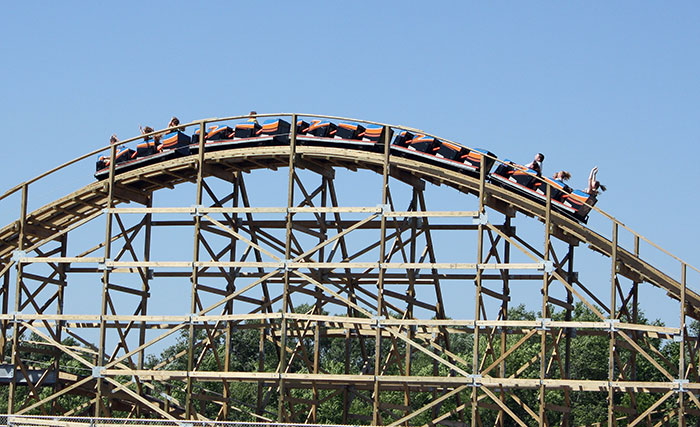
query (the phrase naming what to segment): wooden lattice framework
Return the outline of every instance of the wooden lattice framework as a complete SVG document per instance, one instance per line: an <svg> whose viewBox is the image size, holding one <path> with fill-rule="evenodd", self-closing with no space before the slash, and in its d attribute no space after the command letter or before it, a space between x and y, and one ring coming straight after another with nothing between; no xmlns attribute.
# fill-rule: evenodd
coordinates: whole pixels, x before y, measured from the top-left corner
<svg viewBox="0 0 700 427"><path fill-rule="evenodd" d="M113 410L126 410L130 415L200 420L199 401L220 405L219 419L236 419L228 387L238 381L257 385L257 401L247 403L247 410L261 420L317 422L317 408L330 398L341 399L344 423L411 425L416 416L430 412L431 423L452 422L480 425L483 412L497 413L497 425L547 425L550 413L561 413L562 425L568 425L571 393L598 393L608 400L607 424L652 424L699 414L698 339L687 335L686 317L697 318L700 296L686 288L686 275L692 267L678 259L681 280L676 280L640 257L640 245L648 241L609 216L612 238L607 238L551 209L551 197L542 205L489 183L483 171L478 178L392 154L387 135L382 152L300 145L292 129L289 145L206 152L204 139L200 137L198 154L166 161L117 175L112 164L107 180L92 183L31 213L27 210L30 185L55 171L15 187L1 198L21 192L20 219L0 231L0 271L3 312L0 318L2 347L10 358L9 409L21 415L33 411L69 415L90 412L96 416L110 416ZM608 378L571 378L569 348L578 335L601 335L609 338ZM335 183L337 169L368 169L381 175L381 188L362 190L381 196L380 205L359 207L340 206ZM680 328L638 324L639 285L645 282L662 289L679 302ZM150 315L150 284L154 277L190 277L190 311L184 315ZM246 185L249 171L280 168L288 173L285 207L262 207L251 204ZM608 297L598 295L578 279L573 256L582 243L606 256L611 277ZM153 228L190 228L194 234L191 260L150 260ZM541 280L543 318L532 321L508 320L511 285L518 280ZM64 300L70 297L70 277L83 273L102 278L100 314L64 313ZM346 355L343 373L330 374L319 365L319 341L328 338L345 338L347 355L356 344L362 349L363 371L353 373ZM230 336L245 328L260 331L259 370L231 371ZM477 257L448 263L437 257L431 236L438 230L468 232ZM474 283L474 319L447 319L442 285L452 280ZM187 370L171 370L166 363L146 369L145 356L150 346L187 330L188 348L174 357L186 360ZM456 195L473 202L473 210L435 211L425 196L425 182L452 187ZM105 239L82 253L68 254L68 240L72 232L104 216ZM153 196L159 189L193 183L193 198L173 207L153 207ZM513 222L519 212L543 223L543 243L519 236ZM506 368L514 351L531 341L540 342L539 353L507 377ZM677 366L672 365L649 344L650 339L679 340L681 355ZM156 383L184 380L185 402L152 393ZM465 333L475 341L471 361L450 351L450 338ZM656 382L636 381L637 359L648 360L665 380ZM226 344L215 370L200 370L200 365L222 335ZM63 372L57 358L65 353L91 371L83 376ZM415 353L434 359L433 375L416 375L411 368ZM599 319L589 322L571 322L573 303L582 301ZM61 408L56 399L66 394L89 396L89 402L80 408ZM353 398L372 403L371 419L351 413ZM265 370L265 342L274 343L278 365L273 371ZM514 391L535 389L539 397L539 407L528 407ZM39 369L31 364L31 351L53 356L53 366ZM635 403L638 393L657 393L661 397L643 412ZM221 396L205 395L197 385L203 382L223 382ZM293 312L295 297L313 298L312 310L302 314ZM403 210L393 202L392 191L411 191L410 204ZM619 244L618 232L632 231L635 245L630 251ZM563 390L565 405L549 404L546 390ZM431 392L434 397L420 408L411 406L415 393ZM374 238L362 237L362 245L350 248L349 240L360 231L372 231ZM276 415L263 411L272 393L279 403ZM22 337L32 331L43 343L29 348ZM82 348L65 347L61 340L69 335L83 344ZM402 392L404 404L387 403L382 397ZM565 312L564 322L550 319L551 306ZM294 398L291 390L311 390L311 399ZM18 386L30 389L25 401L16 401ZM532 367L540 368L536 378L518 375ZM417 286L431 291L428 300L417 297ZM231 184L224 193L211 184L216 180ZM514 252L527 256L528 262L510 262ZM553 287L565 290L565 300L551 296ZM130 285L117 284L121 275L135 276ZM124 295L137 300L135 304L119 307ZM289 371L293 361L301 361L303 372ZM187 124L204 130L211 120ZM626 407L614 396L630 395ZM449 411L442 410L445 401L456 402ZM156 220L159 215L181 216L176 219ZM416 319L416 309L432 313ZM222 248L212 243L215 239L228 241ZM113 160L118 147L108 147ZM621 347L631 354L623 361ZM93 330L94 341L83 334ZM299 169L311 171L302 178Z"/></svg>

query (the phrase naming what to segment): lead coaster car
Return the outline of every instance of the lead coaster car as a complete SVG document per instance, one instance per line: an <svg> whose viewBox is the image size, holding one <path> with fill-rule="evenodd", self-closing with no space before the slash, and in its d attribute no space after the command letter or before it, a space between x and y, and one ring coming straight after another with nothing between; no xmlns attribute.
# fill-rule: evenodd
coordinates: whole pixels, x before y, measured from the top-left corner
<svg viewBox="0 0 700 427"><path fill-rule="evenodd" d="M541 203L546 203L546 188L543 181L551 185L552 208L582 223L587 223L588 214L595 203L595 198L580 190L572 190L562 182L547 178L537 179L535 171L512 163L506 158L503 163L491 174L491 181L495 184L505 187Z"/></svg>
<svg viewBox="0 0 700 427"><path fill-rule="evenodd" d="M584 192L580 190L573 190L572 192L564 197L563 204L575 210L574 217L578 219L583 223L587 223L589 213L597 201L596 197Z"/></svg>

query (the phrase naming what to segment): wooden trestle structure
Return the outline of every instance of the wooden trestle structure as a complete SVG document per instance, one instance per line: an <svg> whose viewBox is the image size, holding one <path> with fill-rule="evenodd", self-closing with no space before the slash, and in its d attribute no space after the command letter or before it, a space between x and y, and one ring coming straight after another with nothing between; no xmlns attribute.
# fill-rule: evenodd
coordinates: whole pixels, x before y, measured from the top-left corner
<svg viewBox="0 0 700 427"><path fill-rule="evenodd" d="M383 142L383 153L337 147L298 145L292 129L288 146L262 146L206 152L203 136L197 154L168 160L116 175L112 164L108 179L93 183L29 213L30 188L79 160L92 158L98 150L12 189L1 198L21 193L20 218L0 230L1 342L4 351L10 413L109 416L115 411L131 416L203 420L200 402L219 405L218 420L235 419L241 407L261 421L318 422L317 409L331 398L341 402L343 422L379 425L414 425L416 417L429 413L431 423L480 425L485 413L497 414L497 425L548 425L553 416L570 426L570 399L577 393L596 393L608 401L608 414L601 424L652 425L699 414L698 339L687 334L687 318L699 319L700 296L687 288L686 274L693 268L677 258L678 271L666 273L640 257L640 245L650 242L600 210L612 226L609 238L552 210L549 196L546 206L489 183L483 171L476 177L391 153L388 135ZM570 371L570 347L579 337L593 335L609 338L608 375L604 378L577 378ZM678 302L677 327L654 326L637 322L638 290L643 282L661 289ZM342 206L336 184L336 170L371 170L382 176L379 188L361 188L375 204L357 207ZM252 203L246 186L262 169L287 173L286 206L262 207ZM152 301L151 284L178 278L190 281L188 313L149 314L149 308L166 302ZM542 319L508 320L512 284L520 281L540 281ZM574 266L574 251L587 248L601 254L599 268L611 273L605 296L581 282ZM231 370L231 336L251 328L259 331L258 370ZM195 238L172 242L191 249L192 259L162 259L150 253L156 229L184 229ZM150 367L145 358L151 348L177 336L187 337L186 349L172 357L186 362L186 370L172 370L166 363ZM90 277L94 286L101 286L101 302L74 314L64 310L76 277ZM347 357L336 374L318 363L321 339L344 338ZM104 235L91 248L75 252L68 244L70 236L97 219L105 223ZM459 245L471 248L449 260L439 259L432 235L448 231L464 236ZM452 187L458 210L430 210L425 183ZM194 192L178 206L154 206L154 193L183 184ZM682 355L676 367L654 352L651 339L677 340ZM239 381L257 386L256 402L231 402L229 388ZM539 352L509 375L514 351L530 342L539 342ZM635 368L639 360L649 361L664 379L657 382L638 382ZM467 334L476 344L469 359L450 351L451 338ZM157 385L181 380L184 402L154 391ZM473 319L451 319L445 314L450 304L474 306ZM541 227L543 234L529 239L516 233L516 218ZM585 304L598 318L589 322L571 322L575 302ZM442 291L446 283L461 283L468 298L447 301ZM434 360L431 374L413 372L411 359L418 354ZM72 394L89 398L81 408L62 408L57 398ZM363 370L353 370L348 359L351 345L362 348ZM67 372L58 361L65 354L84 368L83 375ZM531 408L518 397L518 390L534 390L540 405ZM268 369L263 344L275 344L277 367ZM352 401L372 403L372 416L354 414ZM634 396L652 392L656 402L642 411ZM222 395L206 394L201 383L223 382ZM565 403L548 403L547 390L562 390ZM204 370L200 362L216 352L217 370ZM632 232L634 247L623 248L617 234ZM51 366L33 364L34 353L53 357ZM393 195L409 192L408 207L395 206ZM433 397L416 409L413 396L428 392ZM299 300L312 301L309 312L293 312ZM276 414L263 409L272 396L279 402ZM217 120L203 120L185 125L202 129ZM310 399L295 397L293 390L311 390ZM565 312L564 321L552 320L551 309ZM63 345L67 336L79 341L80 347ZM18 400L18 388L28 388L27 399ZM223 353L212 344L223 336ZM403 404L388 402L399 393ZM113 161L118 147L107 147ZM299 116L289 114L286 119L295 124ZM31 332L36 342L25 342Z"/></svg>

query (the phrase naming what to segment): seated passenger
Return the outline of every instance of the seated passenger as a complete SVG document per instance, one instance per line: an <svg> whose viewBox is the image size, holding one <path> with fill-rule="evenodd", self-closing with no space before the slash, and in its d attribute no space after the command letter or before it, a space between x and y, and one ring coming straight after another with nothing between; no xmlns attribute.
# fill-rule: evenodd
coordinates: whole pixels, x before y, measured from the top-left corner
<svg viewBox="0 0 700 427"><path fill-rule="evenodd" d="M172 128L178 126L180 123L179 119L177 117L173 116L168 124L167 128Z"/></svg>
<svg viewBox="0 0 700 427"><path fill-rule="evenodd" d="M542 176L542 163L544 159L544 155L541 153L537 153L537 154L534 159L530 164L525 165L526 167L535 171L536 171L538 176Z"/></svg>
<svg viewBox="0 0 700 427"><path fill-rule="evenodd" d="M105 156L103 155L98 158L98 160L96 163L96 171L98 171L108 166L110 162L110 156ZM118 138L117 138L116 134L112 134L109 140L111 146L119 142Z"/></svg>
<svg viewBox="0 0 700 427"><path fill-rule="evenodd" d="M571 178L571 174L567 171L557 171L552 177L552 179L561 181L563 182L568 180Z"/></svg>
<svg viewBox="0 0 700 427"><path fill-rule="evenodd" d="M246 121L253 123L258 124L258 121L256 117L254 117L258 114L256 111L252 110L249 114L250 118Z"/></svg>
<svg viewBox="0 0 700 427"><path fill-rule="evenodd" d="M156 143L160 143L160 139L173 132L179 132L183 130L184 129L173 129L175 130L168 131L164 131L157 134L157 140L155 137ZM177 127L180 123L179 119L177 117L173 116L170 120L166 128L170 128Z"/></svg>
<svg viewBox="0 0 700 427"><path fill-rule="evenodd" d="M592 196L597 196L600 191L606 191L606 187L599 182L596 177L598 169L596 165L591 171L589 175L588 184L588 188L584 191L588 194Z"/></svg>
<svg viewBox="0 0 700 427"><path fill-rule="evenodd" d="M144 135L155 132L153 128L149 126L143 127L139 126L141 134ZM158 134L154 135L152 135L153 139L156 143L156 144L160 143L160 137L162 137ZM152 137L144 137L144 140L148 140Z"/></svg>

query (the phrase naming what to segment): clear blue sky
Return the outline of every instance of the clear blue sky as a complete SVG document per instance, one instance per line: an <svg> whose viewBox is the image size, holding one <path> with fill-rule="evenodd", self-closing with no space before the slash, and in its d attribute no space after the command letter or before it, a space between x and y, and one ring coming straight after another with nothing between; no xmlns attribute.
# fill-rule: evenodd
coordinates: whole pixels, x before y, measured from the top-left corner
<svg viewBox="0 0 700 427"><path fill-rule="evenodd" d="M524 163L538 150L546 154L545 173L564 168L572 172L574 186L584 187L591 166L600 166L599 179L610 188L598 205L666 249L699 266L697 215L700 205L695 194L700 136L700 3L688 1L660 2L428 2L406 1L366 2L115 2L61 2L10 2L3 5L3 24L0 28L0 120L4 139L0 179L3 191L56 165L107 143L113 131L123 138L136 135L139 124L164 127L173 113L185 121L246 113L299 112L339 115L417 127ZM90 169L71 177L77 185L92 181Z"/></svg>

